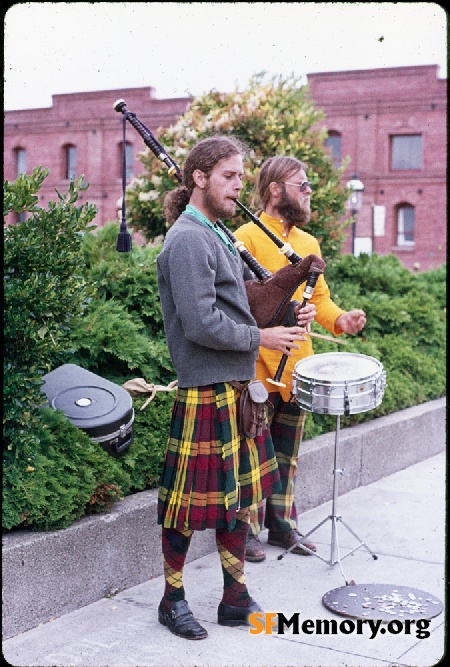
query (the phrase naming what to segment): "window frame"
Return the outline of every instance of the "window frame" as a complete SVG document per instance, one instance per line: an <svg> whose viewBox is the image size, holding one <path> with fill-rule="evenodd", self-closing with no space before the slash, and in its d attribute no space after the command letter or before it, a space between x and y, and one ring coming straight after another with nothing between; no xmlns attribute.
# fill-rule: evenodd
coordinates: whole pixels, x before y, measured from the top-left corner
<svg viewBox="0 0 450 667"><path fill-rule="evenodd" d="M414 171L419 171L423 169L423 135L417 132L413 134L390 134L390 170L395 172ZM410 158L411 158L408 164L405 158L405 148L403 148L403 154L399 147L402 142L406 147L406 140L410 141L415 138L420 139L420 150L418 151L418 155L413 155L416 151L415 147L406 148ZM399 166L402 159L405 163L405 166ZM396 162L394 165L394 159Z"/></svg>
<svg viewBox="0 0 450 667"><path fill-rule="evenodd" d="M26 174L27 168L27 152L25 148L19 146L14 149L15 157L15 161L16 179L22 174ZM23 162L25 168L21 170L21 162Z"/></svg>
<svg viewBox="0 0 450 667"><path fill-rule="evenodd" d="M416 222L415 207L408 203L401 203L396 208L396 245L400 248L414 248L416 243L415 238L415 226ZM412 240L405 239L405 233L408 234L405 230L405 222L408 223L404 218L404 212L411 211L413 216L412 223Z"/></svg>
<svg viewBox="0 0 450 667"><path fill-rule="evenodd" d="M76 145L72 144L66 144L64 147L65 165L65 169L64 178L67 180L71 180L76 178L77 170L77 158L78 158Z"/></svg>
<svg viewBox="0 0 450 667"><path fill-rule="evenodd" d="M334 167L337 168L342 165L342 134L335 130L329 130L327 133L327 137L325 140L325 146L329 151ZM330 139L339 139L339 150L337 153L335 150L335 145L332 141L329 145L327 142Z"/></svg>

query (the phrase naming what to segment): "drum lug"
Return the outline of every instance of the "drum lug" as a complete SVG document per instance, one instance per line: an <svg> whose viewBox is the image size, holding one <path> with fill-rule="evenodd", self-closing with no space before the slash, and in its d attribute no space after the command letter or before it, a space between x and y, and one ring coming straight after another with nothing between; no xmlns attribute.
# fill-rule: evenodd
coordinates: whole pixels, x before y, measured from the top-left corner
<svg viewBox="0 0 450 667"><path fill-rule="evenodd" d="M350 403L348 393L348 389L347 384L344 389L344 416L348 417L350 414Z"/></svg>

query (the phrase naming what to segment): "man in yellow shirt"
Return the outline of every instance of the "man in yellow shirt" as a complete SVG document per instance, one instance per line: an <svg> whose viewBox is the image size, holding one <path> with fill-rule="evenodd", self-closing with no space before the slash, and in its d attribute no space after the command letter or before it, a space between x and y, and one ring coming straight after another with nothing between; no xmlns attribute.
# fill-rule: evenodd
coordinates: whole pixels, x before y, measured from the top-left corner
<svg viewBox="0 0 450 667"><path fill-rule="evenodd" d="M292 347L281 380L285 387L278 387L266 381L275 376L281 357L277 351L260 348L256 366L256 375L265 385L269 393L269 422L282 484L282 491L267 498L265 517L263 503L250 507L250 528L247 539L245 559L254 562L263 561L266 556L258 535L264 524L268 530L268 543L286 549L296 545L290 553L306 555L317 549L312 542L305 540L297 528L297 515L294 494L298 455L307 413L291 400L292 382L294 366L299 360L314 354L310 336L304 341L300 341L297 348ZM315 238L300 228L310 221L310 200L312 188L306 177L307 165L292 157L286 156L276 156L267 160L261 168L257 183L257 189L263 210L259 215L261 222L282 241L290 244L293 250L303 258L312 253L321 256L319 244ZM309 326L313 319L335 336L343 333L354 334L360 331L366 323L365 313L361 310L344 311L332 301L327 283L322 273L318 279L312 296L307 305L298 312L298 326ZM272 239L253 221L240 227L235 234L260 264L273 273L290 262L278 249ZM294 300L303 301L303 286L292 296ZM302 542L310 551L302 549Z"/></svg>

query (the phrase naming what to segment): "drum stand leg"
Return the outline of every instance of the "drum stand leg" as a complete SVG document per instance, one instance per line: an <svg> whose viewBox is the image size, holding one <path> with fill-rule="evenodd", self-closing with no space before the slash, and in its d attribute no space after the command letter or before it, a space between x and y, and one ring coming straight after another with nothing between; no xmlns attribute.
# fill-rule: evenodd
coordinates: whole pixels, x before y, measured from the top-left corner
<svg viewBox="0 0 450 667"><path fill-rule="evenodd" d="M333 480L332 514L324 519L311 530L303 536L305 539L318 530L326 521L331 520L332 524L330 560L327 560L317 553L309 549L302 544L302 548L310 554L316 556L330 565L338 564L345 580L346 580L341 565L341 561L346 557L363 546L371 555L375 561L378 557L358 536L348 525L337 512L338 484L338 475L343 475L344 469L338 468L339 452L340 417L338 414L336 425ZM338 525L339 521L360 543L341 557L340 552L338 538ZM277 558L280 560L294 549L298 545L294 544Z"/></svg>

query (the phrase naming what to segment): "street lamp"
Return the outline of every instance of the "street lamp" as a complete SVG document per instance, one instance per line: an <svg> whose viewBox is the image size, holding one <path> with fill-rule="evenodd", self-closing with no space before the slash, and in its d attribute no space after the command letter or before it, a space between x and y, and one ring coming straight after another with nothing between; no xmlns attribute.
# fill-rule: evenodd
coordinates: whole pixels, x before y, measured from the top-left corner
<svg viewBox="0 0 450 667"><path fill-rule="evenodd" d="M348 182L346 187L352 191L347 201L347 207L351 212L353 218L352 229L352 254L355 255L355 247L356 225L356 217L362 206L362 193L364 189L364 184L360 181L355 172L349 182Z"/></svg>

